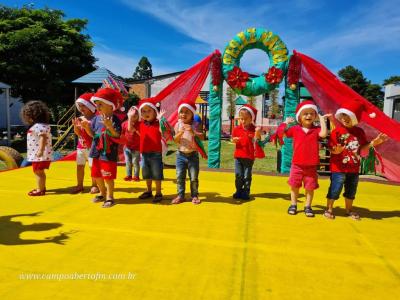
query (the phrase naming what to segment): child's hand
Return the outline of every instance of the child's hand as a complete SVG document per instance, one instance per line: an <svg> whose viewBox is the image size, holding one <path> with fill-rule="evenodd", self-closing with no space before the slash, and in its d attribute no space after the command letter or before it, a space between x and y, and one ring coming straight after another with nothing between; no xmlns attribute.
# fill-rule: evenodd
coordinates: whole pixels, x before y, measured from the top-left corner
<svg viewBox="0 0 400 300"><path fill-rule="evenodd" d="M80 122L80 124L83 128L88 130L90 127L90 122L86 119L82 119Z"/></svg>
<svg viewBox="0 0 400 300"><path fill-rule="evenodd" d="M261 131L261 129L258 125L255 129L255 133L260 133Z"/></svg>
<svg viewBox="0 0 400 300"><path fill-rule="evenodd" d="M104 125L107 128L105 129L109 129L113 127L112 122L112 117L109 117L105 115L102 115L103 121L102 121Z"/></svg>
<svg viewBox="0 0 400 300"><path fill-rule="evenodd" d="M184 124L183 126L183 130L186 131L192 131L192 126L189 124Z"/></svg>
<svg viewBox="0 0 400 300"><path fill-rule="evenodd" d="M327 114L323 115L319 115L320 122L321 121L325 121L326 119L330 119L331 121L332 115L333 114Z"/></svg>
<svg viewBox="0 0 400 300"><path fill-rule="evenodd" d="M295 119L292 117L287 117L284 123L288 124L295 123Z"/></svg>
<svg viewBox="0 0 400 300"><path fill-rule="evenodd" d="M380 133L375 139L371 141L371 146L374 147L379 145L385 142L389 139L387 135L382 133Z"/></svg>
<svg viewBox="0 0 400 300"><path fill-rule="evenodd" d="M344 150L345 146L340 144L338 144L332 147L332 151L330 151L334 154L339 154Z"/></svg>
<svg viewBox="0 0 400 300"><path fill-rule="evenodd" d="M233 143L238 143L240 139L239 137L233 137L232 140Z"/></svg>
<svg viewBox="0 0 400 300"><path fill-rule="evenodd" d="M157 114L157 119L160 121L163 116L164 115L166 111L163 109L161 109Z"/></svg>

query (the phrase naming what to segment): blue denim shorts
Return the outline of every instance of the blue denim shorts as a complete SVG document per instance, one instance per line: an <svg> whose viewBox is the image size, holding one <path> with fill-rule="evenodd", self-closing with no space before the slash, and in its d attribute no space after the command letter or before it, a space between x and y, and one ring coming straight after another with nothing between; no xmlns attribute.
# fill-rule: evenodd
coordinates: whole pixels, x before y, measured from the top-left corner
<svg viewBox="0 0 400 300"><path fill-rule="evenodd" d="M147 153L142 153L141 165L142 171L142 175L143 179L162 180L164 179L163 172L163 170L162 153L156 152L151 152Z"/></svg>
<svg viewBox="0 0 400 300"><path fill-rule="evenodd" d="M327 196L328 199L336 200L339 199L342 190L344 185L344 191L343 196L348 199L354 200L356 194L359 178L359 173L345 173L335 172L331 174L330 179L331 181Z"/></svg>

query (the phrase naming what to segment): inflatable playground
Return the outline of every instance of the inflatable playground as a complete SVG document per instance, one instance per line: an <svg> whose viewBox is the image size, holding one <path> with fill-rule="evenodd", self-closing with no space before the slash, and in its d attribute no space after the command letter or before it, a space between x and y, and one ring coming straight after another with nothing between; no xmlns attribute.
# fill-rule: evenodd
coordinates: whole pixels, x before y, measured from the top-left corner
<svg viewBox="0 0 400 300"><path fill-rule="evenodd" d="M172 125L177 119L177 98L195 101L209 74L211 73L208 120L207 168L202 168L199 176L201 205L193 205L190 201L171 206L171 201L176 195L176 171L172 168L164 170L163 194L165 199L157 204L137 197L146 190L146 181L123 181L124 165L119 165L114 194L116 205L109 209L102 209L100 204L91 202L93 195L89 194L90 176L85 177L85 192L71 195L70 190L76 182L75 152L58 155L47 172L46 194L42 197L30 197L27 193L35 184L31 167L21 167L23 156L10 147L0 147L0 158L4 169L0 174L1 205L0 214L0 298L5 299L109 299L362 299L373 298L398 299L400 295L400 260L397 255L400 244L400 210L398 206L400 179L400 125L347 86L319 62L297 51L290 52L278 35L266 29L250 28L236 35L227 45L222 54L217 50L183 73L153 98L160 102L166 118ZM238 95L253 96L267 93L283 84L285 93L284 118L295 116L300 99L300 83L306 87L321 112L332 113L348 100L357 98L364 108L359 125L370 140L380 132L389 136L385 143L370 150L363 163L363 172L370 175L361 175L354 207L361 215L361 221L346 217L343 198L335 202L336 220L328 220L323 217L330 180L328 176L319 176L319 188L315 191L313 203L315 218L307 218L302 211L305 195L300 191L298 216L289 216L286 211L290 201L290 190L287 183L293 155L293 142L288 137L271 139L281 151L280 173L254 172L250 200L233 199L235 176L234 170L220 169L223 156L234 154L221 152L221 117L223 84L228 84ZM261 49L269 56L269 68L257 78L240 69L240 59L248 49ZM58 124L65 129L52 147L62 145L73 130L71 122L75 112L74 106ZM103 86L123 89L117 81L109 80ZM84 173L91 174L88 165Z"/></svg>

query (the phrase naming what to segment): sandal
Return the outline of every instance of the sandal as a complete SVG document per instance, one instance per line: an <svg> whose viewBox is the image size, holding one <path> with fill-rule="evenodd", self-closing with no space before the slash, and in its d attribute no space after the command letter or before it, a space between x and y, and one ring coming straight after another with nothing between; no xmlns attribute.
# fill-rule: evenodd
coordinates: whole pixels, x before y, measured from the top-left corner
<svg viewBox="0 0 400 300"><path fill-rule="evenodd" d="M327 210L325 210L323 215L328 219L332 219L331 220L335 219L335 215L333 214L334 213Z"/></svg>
<svg viewBox="0 0 400 300"><path fill-rule="evenodd" d="M104 200L104 196L100 195L96 195L92 200L93 203L103 202Z"/></svg>
<svg viewBox="0 0 400 300"><path fill-rule="evenodd" d="M305 206L304 208L304 212L307 217L315 217L315 215L311 207L312 206Z"/></svg>
<svg viewBox="0 0 400 300"><path fill-rule="evenodd" d="M290 205L288 209L288 214L291 215L296 215L297 213L297 205Z"/></svg>
<svg viewBox="0 0 400 300"><path fill-rule="evenodd" d="M358 221L361 220L360 216L357 212L351 211L347 213L346 212L346 216L347 216L353 219L354 220Z"/></svg>
<svg viewBox="0 0 400 300"><path fill-rule="evenodd" d="M42 191L35 189L31 191L27 194L30 196L44 196L46 192L45 190Z"/></svg>
<svg viewBox="0 0 400 300"><path fill-rule="evenodd" d="M152 197L153 196L151 191L145 191L147 192L143 192L141 195L140 194L138 198L141 199L147 199Z"/></svg>
<svg viewBox="0 0 400 300"><path fill-rule="evenodd" d="M196 205L201 203L201 200L196 196L192 198L192 203Z"/></svg>
<svg viewBox="0 0 400 300"><path fill-rule="evenodd" d="M172 200L171 203L172 204L179 204L185 202L185 199L182 197L178 196Z"/></svg>
<svg viewBox="0 0 400 300"><path fill-rule="evenodd" d="M85 188L76 186L75 187L71 189L70 193L72 194L76 194L81 193L85 190L83 189Z"/></svg>
<svg viewBox="0 0 400 300"><path fill-rule="evenodd" d="M162 201L163 199L163 195L161 194L157 194L153 197L155 198L151 201L154 203L158 203Z"/></svg>
<svg viewBox="0 0 400 300"><path fill-rule="evenodd" d="M92 186L90 190L90 194L96 194L100 192L97 186Z"/></svg>
<svg viewBox="0 0 400 300"><path fill-rule="evenodd" d="M109 208L115 205L115 204L114 200L110 199L107 200L103 203L102 208Z"/></svg>

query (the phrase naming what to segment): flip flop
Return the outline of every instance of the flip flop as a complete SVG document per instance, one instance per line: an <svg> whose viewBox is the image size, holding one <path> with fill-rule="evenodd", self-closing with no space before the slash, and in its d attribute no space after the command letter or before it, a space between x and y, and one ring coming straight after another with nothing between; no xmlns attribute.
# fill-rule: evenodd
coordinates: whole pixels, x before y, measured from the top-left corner
<svg viewBox="0 0 400 300"><path fill-rule="evenodd" d="M110 199L107 200L103 203L102 208L109 208L115 205L115 204L114 200Z"/></svg>

